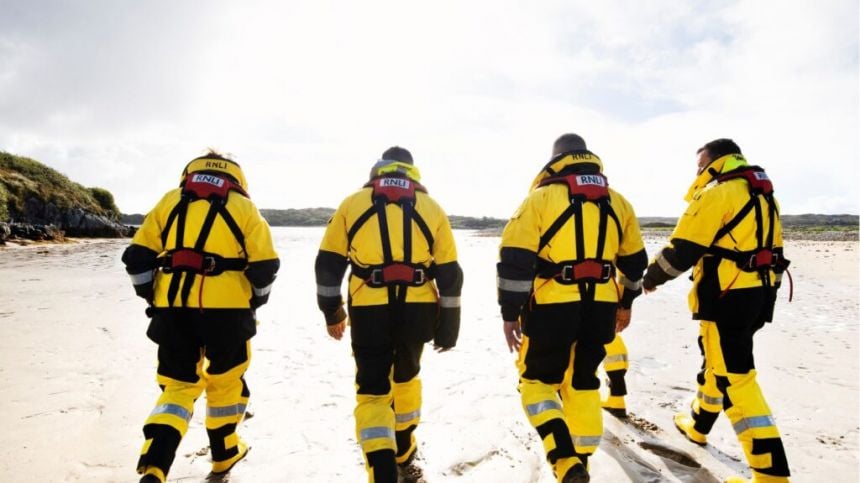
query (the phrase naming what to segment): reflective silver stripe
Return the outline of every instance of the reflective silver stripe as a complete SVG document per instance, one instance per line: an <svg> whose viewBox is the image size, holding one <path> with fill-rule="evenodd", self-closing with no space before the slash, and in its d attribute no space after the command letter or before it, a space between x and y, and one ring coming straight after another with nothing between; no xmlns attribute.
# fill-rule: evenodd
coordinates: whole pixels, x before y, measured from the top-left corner
<svg viewBox="0 0 860 483"><path fill-rule="evenodd" d="M616 354L618 355L607 356L605 357L604 362L605 363L620 362L624 362L628 361L628 357L627 354Z"/></svg>
<svg viewBox="0 0 860 483"><path fill-rule="evenodd" d="M625 276L621 276L620 279L621 285L625 288L634 291L638 290L642 288L642 280L641 278L635 282L630 280Z"/></svg>
<svg viewBox="0 0 860 483"><path fill-rule="evenodd" d="M574 439L574 446L584 447L595 446L599 446L601 440L601 436L575 436Z"/></svg>
<svg viewBox="0 0 860 483"><path fill-rule="evenodd" d="M656 262L658 265L665 273L674 278L679 276L684 273L674 268L668 260L666 260L662 253L656 258Z"/></svg>
<svg viewBox="0 0 860 483"><path fill-rule="evenodd" d="M527 292L531 291L533 284L533 280L514 280L497 277L497 287L502 290L513 292Z"/></svg>
<svg viewBox="0 0 860 483"><path fill-rule="evenodd" d="M718 397L714 397L708 396L699 391L697 394L697 398L708 404L713 405L722 405L723 401L723 396Z"/></svg>
<svg viewBox="0 0 860 483"><path fill-rule="evenodd" d="M397 423L402 423L408 422L420 417L421 413L420 409L407 413L399 414L395 414L395 419Z"/></svg>
<svg viewBox="0 0 860 483"><path fill-rule="evenodd" d="M531 404L526 406L527 413L531 416L535 416L543 412L554 409L558 410L562 410L560 403L554 400L546 400Z"/></svg>
<svg viewBox="0 0 860 483"><path fill-rule="evenodd" d="M775 424L771 416L755 416L757 417L744 418L733 424L733 428L737 434L740 434L748 429L774 426Z"/></svg>
<svg viewBox="0 0 860 483"><path fill-rule="evenodd" d="M168 414L176 416L181 418L186 421L190 421L192 415L188 410L181 406L174 404L162 404L155 407L151 413L149 417L155 416L161 414Z"/></svg>
<svg viewBox="0 0 860 483"><path fill-rule="evenodd" d="M775 273L774 280L774 284L780 284L782 279L783 274L781 273Z"/></svg>
<svg viewBox="0 0 860 483"><path fill-rule="evenodd" d="M392 428L384 427L371 427L360 430L360 438L361 442L367 441L369 440L382 438L395 439L395 433Z"/></svg>
<svg viewBox="0 0 860 483"><path fill-rule="evenodd" d="M153 271L147 271L141 273L133 274L129 274L132 281L133 285L140 285L152 282L153 280Z"/></svg>
<svg viewBox="0 0 860 483"><path fill-rule="evenodd" d="M207 416L215 418L220 417L226 417L244 414L247 405L239 403L234 405L219 407L215 407L207 406Z"/></svg>
<svg viewBox="0 0 860 483"><path fill-rule="evenodd" d="M260 297L265 296L269 294L271 292L272 284L270 284L266 286L261 288L253 287L254 295Z"/></svg>
<svg viewBox="0 0 860 483"><path fill-rule="evenodd" d="M317 295L325 297L339 297L341 294L341 286L324 286L317 284Z"/></svg>
<svg viewBox="0 0 860 483"><path fill-rule="evenodd" d="M443 308L456 308L461 306L460 296L440 296L440 306Z"/></svg>

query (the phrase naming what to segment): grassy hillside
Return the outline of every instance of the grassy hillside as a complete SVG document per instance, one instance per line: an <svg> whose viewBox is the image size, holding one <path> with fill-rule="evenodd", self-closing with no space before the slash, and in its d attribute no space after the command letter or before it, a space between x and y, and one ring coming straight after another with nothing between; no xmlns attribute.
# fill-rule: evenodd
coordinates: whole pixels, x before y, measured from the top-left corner
<svg viewBox="0 0 860 483"><path fill-rule="evenodd" d="M0 221L12 219L25 221L27 210L25 206L27 199L34 198L44 204L52 204L59 210L77 208L118 221L120 213L110 192L101 188L87 188L71 180L66 176L51 168L34 160L0 151Z"/></svg>

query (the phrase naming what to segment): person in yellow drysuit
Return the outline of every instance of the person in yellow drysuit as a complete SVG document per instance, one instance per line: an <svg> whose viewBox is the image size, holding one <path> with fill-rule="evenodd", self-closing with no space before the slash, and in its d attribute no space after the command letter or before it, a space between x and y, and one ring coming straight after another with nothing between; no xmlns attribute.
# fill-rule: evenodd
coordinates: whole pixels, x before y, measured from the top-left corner
<svg viewBox="0 0 860 483"><path fill-rule="evenodd" d="M237 163L213 151L192 161L182 171L180 187L170 190L147 215L122 257L137 294L149 303L147 313L151 319L146 335L158 345L157 382L163 391L143 427L145 440L137 466L142 482L164 482L192 415L196 399L206 390L207 397L205 425L210 442L213 474L224 474L246 455L248 447L237 434L237 427L242 420L250 393L243 377L250 363L250 338L256 333L255 310L267 301L279 264L268 225L248 196L245 176Z"/></svg>
<svg viewBox="0 0 860 483"><path fill-rule="evenodd" d="M414 433L421 416L421 382L418 376L423 345L431 339L439 352L456 346L460 320L460 294L463 278L449 221L444 211L419 183L420 175L408 150L396 146L386 150L371 170L370 180L363 188L344 199L328 224L315 264L318 304L325 317L329 336L339 340L345 331L347 316L343 308L341 285L347 266L351 267L348 285L348 314L351 321L351 338L356 367L357 404L355 409L356 435L364 455L369 481L379 483L401 481L414 482L423 481L422 471L415 461L417 445Z"/></svg>
<svg viewBox="0 0 860 483"><path fill-rule="evenodd" d="M649 291L693 268L693 287L689 295L689 305L695 319L700 321L699 345L703 356L702 370L698 375L698 393L692 404L692 412L675 414L675 425L690 440L702 446L721 410L729 417L746 456L754 482L788 482L789 469L782 441L768 406L757 382L753 354L753 335L772 319L776 293L788 264L783 255L781 226L772 184L762 169L748 164L736 143L729 139L717 139L706 144L697 151L698 175L685 198L689 204L670 237L670 242L650 264L643 280L644 290Z"/></svg>
<svg viewBox="0 0 860 483"><path fill-rule="evenodd" d="M608 187L601 160L587 149L584 139L575 134L564 134L555 141L551 159L533 182L531 192L507 224L502 235L498 268L498 297L504 324L504 332L510 350L519 350L518 366L520 375L519 389L525 414L542 439L548 460L559 482L585 482L589 480L587 459L598 447L603 432L597 368L605 354L604 346L629 323L632 302L641 292L641 278L648 261L633 208L619 193Z"/></svg>

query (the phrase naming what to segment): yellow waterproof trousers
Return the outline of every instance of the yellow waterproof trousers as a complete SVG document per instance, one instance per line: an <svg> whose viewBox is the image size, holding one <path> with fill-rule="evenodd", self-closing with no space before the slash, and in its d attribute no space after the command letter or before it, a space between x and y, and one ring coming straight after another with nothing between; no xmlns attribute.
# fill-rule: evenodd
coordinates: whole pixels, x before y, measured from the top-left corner
<svg viewBox="0 0 860 483"><path fill-rule="evenodd" d="M699 376L698 394L692 404L692 416L695 423L694 429L703 434L708 434L721 410L725 411L733 426L753 474L753 481L788 481L789 470L782 442L770 409L756 380L756 371L752 365L752 332L735 330L712 321L700 321L700 343L704 358L703 369Z"/></svg>
<svg viewBox="0 0 860 483"><path fill-rule="evenodd" d="M145 439L137 469L140 474L152 474L164 481L175 456L176 449L186 432L194 410L195 401L206 390L207 398L205 423L210 442L213 473L221 473L226 471L247 453L247 447L237 434L237 427L243 418L250 394L243 377L250 363L250 341L246 341L233 350L216 351L209 355L204 348L195 348L196 356L192 356L188 350L182 351L164 346L159 348L159 368L156 381L163 390L144 425Z"/></svg>

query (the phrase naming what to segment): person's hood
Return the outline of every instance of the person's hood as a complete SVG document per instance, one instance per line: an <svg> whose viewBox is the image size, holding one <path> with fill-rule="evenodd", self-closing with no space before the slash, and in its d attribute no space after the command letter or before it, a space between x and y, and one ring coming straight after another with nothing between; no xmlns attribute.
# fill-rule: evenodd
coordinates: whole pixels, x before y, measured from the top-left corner
<svg viewBox="0 0 860 483"><path fill-rule="evenodd" d="M721 174L748 165L746 159L740 154L727 154L711 162L696 178L685 195L684 200L688 202L692 201L695 195L707 186Z"/></svg>
<svg viewBox="0 0 860 483"><path fill-rule="evenodd" d="M530 192L535 190L543 180L557 175L563 171L579 167L585 169L590 168L585 165L592 165L596 166L597 172L602 172L603 166L599 157L587 150L578 150L560 154L552 158L543 168L533 181L530 188Z"/></svg>

